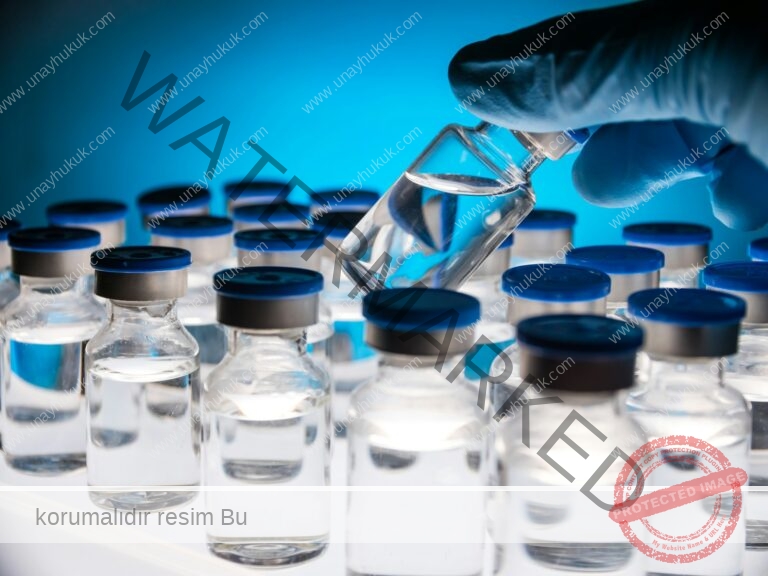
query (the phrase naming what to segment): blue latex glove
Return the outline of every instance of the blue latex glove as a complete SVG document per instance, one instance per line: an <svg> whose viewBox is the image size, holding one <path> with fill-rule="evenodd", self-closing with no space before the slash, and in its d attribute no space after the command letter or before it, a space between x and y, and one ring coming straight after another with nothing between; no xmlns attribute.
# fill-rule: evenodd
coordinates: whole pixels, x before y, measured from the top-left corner
<svg viewBox="0 0 768 576"><path fill-rule="evenodd" d="M466 46L458 52L449 66L449 78L456 96L465 102L468 110L489 122L521 130L542 132L601 125L584 147L572 168L575 186L588 201L604 206L624 206L643 199L684 179L707 177L715 217L731 228L757 229L768 221L768 41L760 8L750 9L747 3L720 3L687 0L658 2L649 1L577 13L555 27L558 17L510 34ZM485 93L472 104L468 99L481 85ZM496 73L506 64L506 77ZM500 81L492 88L494 75ZM711 150L703 151L705 141Z"/></svg>

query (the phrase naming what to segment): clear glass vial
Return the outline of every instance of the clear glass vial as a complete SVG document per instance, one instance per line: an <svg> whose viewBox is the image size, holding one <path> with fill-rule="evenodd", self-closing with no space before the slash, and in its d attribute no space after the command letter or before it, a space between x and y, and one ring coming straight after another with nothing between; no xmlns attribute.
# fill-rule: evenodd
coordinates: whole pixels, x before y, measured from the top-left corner
<svg viewBox="0 0 768 576"><path fill-rule="evenodd" d="M322 259L319 250L305 260L301 255L307 250L319 244L318 232L311 230L282 229L277 230L255 229L236 232L234 239L239 266L274 266L298 268L320 272ZM321 297L318 322L308 328L307 335L310 354L328 369L330 360L329 348L334 329L330 309Z"/></svg>
<svg viewBox="0 0 768 576"><path fill-rule="evenodd" d="M275 205L269 204L253 204L234 207L232 216L236 231L274 229L272 228L299 230L306 230L311 227L312 223L307 207L293 204L289 209L285 203ZM271 226L266 225L267 220Z"/></svg>
<svg viewBox="0 0 768 576"><path fill-rule="evenodd" d="M163 219L151 232L153 246L167 246L185 249L191 253L192 264L188 272L188 288L186 294L178 300L178 315L183 325L197 340L200 351L201 379L204 379L213 367L223 359L227 349L227 331L216 321L216 305L213 284L213 274L228 265L232 250L233 222L227 218L208 216L177 216Z"/></svg>
<svg viewBox="0 0 768 576"><path fill-rule="evenodd" d="M290 565L313 559L326 549L330 527L330 495L311 489L329 485L331 438L330 425L330 377L306 352L306 329L318 321L322 277L318 272L296 268L266 266L225 270L216 274L218 320L235 332L228 354L206 381L204 392L205 422L204 465L208 507L220 518L219 509L245 509L256 516L245 526L216 526L208 529L208 546L215 555L245 565L272 567ZM308 487L288 492L219 492L215 488L229 486Z"/></svg>
<svg viewBox="0 0 768 576"><path fill-rule="evenodd" d="M511 415L506 423L512 436L506 448L507 485L521 487L507 494L506 513L498 516L507 520L502 539L506 544L501 573L506 575L595 573L628 576L642 575L640 554L627 540L620 528L592 498L609 506L613 505L613 486L625 462L619 456L595 482L606 491L592 490L592 497L579 491L618 447L629 455L645 441L624 410L624 394L634 383L635 359L642 342L642 330L629 326L621 340L613 343L609 337L626 324L618 320L597 315L557 314L525 318L517 327L521 373L531 376L531 383L510 407ZM531 404L528 418L519 412ZM533 405L545 399L550 402L540 406ZM558 438L558 432L569 440Z"/></svg>
<svg viewBox="0 0 768 576"><path fill-rule="evenodd" d="M626 403L628 412L649 440L678 435L704 441L721 451L733 467L749 470L748 458L751 429L750 408L742 394L724 383L725 359L737 353L741 319L745 316L745 301L732 295L708 290L680 289L674 292L660 288L637 292L629 297L629 313L644 328L646 335L644 349L651 360L645 385L631 392ZM733 532L723 546L712 554L693 563L676 566L647 558L646 567L649 573L737 576L742 574L745 537L745 515L749 514L748 505L741 514ZM657 514L649 523L661 534L684 537L706 525L716 515L729 522L734 503L732 493L728 491L692 504ZM707 465L705 457L690 453L691 445L671 445L661 452L662 465L644 472L646 486L665 487L700 478L717 469ZM675 545L675 540L667 540L667 545Z"/></svg>
<svg viewBox="0 0 768 576"><path fill-rule="evenodd" d="M80 227L96 230L101 234L101 248L111 248L124 245L126 237L126 219L128 207L125 203L108 200L82 200L57 203L47 206L46 213L49 225L67 227Z"/></svg>
<svg viewBox="0 0 768 576"><path fill-rule="evenodd" d="M315 192L312 196L310 206L310 213L315 220L318 216L340 212L358 212L362 215L375 205L379 198L379 193L368 190L359 190L347 191L343 190L322 191Z"/></svg>
<svg viewBox="0 0 768 576"><path fill-rule="evenodd" d="M622 319L626 318L626 303L630 294L640 290L659 287L660 272L664 265L664 254L656 249L634 246L602 245L575 248L566 255L566 263L596 269L608 274L611 280L611 290L607 298L607 315Z"/></svg>
<svg viewBox="0 0 768 576"><path fill-rule="evenodd" d="M205 215L209 213L211 200L210 191L200 188L196 190L194 185L182 186L158 187L139 196L137 205L142 218L142 223L145 230L150 230L165 218L172 216Z"/></svg>
<svg viewBox="0 0 768 576"><path fill-rule="evenodd" d="M768 487L768 391L765 386L768 375L768 261L722 263L711 265L704 269L701 276L702 284L708 289L723 291L741 297L747 304L746 314L743 320L738 353L725 364L727 383L742 393L750 403L752 412L752 430L749 463L750 486ZM757 551L763 555L768 548L768 492L750 492L747 513L747 549Z"/></svg>
<svg viewBox="0 0 768 576"><path fill-rule="evenodd" d="M231 217L236 207L250 205L266 205L270 204L275 200L286 185L286 182L275 180L255 180L243 185L239 181L235 181L227 183L224 188L225 194L227 198L227 212ZM239 191L237 198L233 199L232 196Z"/></svg>
<svg viewBox="0 0 768 576"><path fill-rule="evenodd" d="M547 263L551 264L564 263L565 254L573 248L573 229L576 223L576 215L571 212L547 209L534 209L519 225L516 230L516 240L511 252L511 266L541 263Z"/></svg>
<svg viewBox="0 0 768 576"><path fill-rule="evenodd" d="M40 475L53 475L80 469L86 464L86 417L83 381L83 356L86 345L104 321L104 310L87 290L83 272L88 269L88 256L100 243L99 232L78 228L32 228L12 232L9 237L13 273L20 277L20 295L4 309L2 374L3 444L6 462L11 467L22 472Z"/></svg>
<svg viewBox="0 0 768 576"><path fill-rule="evenodd" d="M696 224L665 222L655 222L625 226L621 234L628 245L641 246L658 250L664 254L665 264L661 271L660 287L691 288L698 287L698 272L707 256L712 235L711 227Z"/></svg>
<svg viewBox="0 0 768 576"><path fill-rule="evenodd" d="M177 302L187 291L187 270L191 263L190 252L179 248L144 246L118 247L103 254L94 253L91 262L95 272L95 294L107 300L108 321L88 343L85 360L88 413L87 476L92 501L105 508L153 511L181 505L193 499L200 481L200 404L199 353L197 342L184 327L177 314ZM110 486L131 487L119 491Z"/></svg>
<svg viewBox="0 0 768 576"><path fill-rule="evenodd" d="M748 254L752 261L768 261L768 238L759 238L751 241L748 250Z"/></svg>
<svg viewBox="0 0 768 576"><path fill-rule="evenodd" d="M434 506L436 496L430 492L411 493L404 487L443 486L483 487L490 485L493 466L491 448L493 437L484 433L488 415L476 406L476 395L460 375L452 383L435 367L438 351L435 342L445 341L450 317L455 319L455 330L467 329L480 319L480 303L469 295L438 289L402 288L369 293L362 302L366 321L366 342L380 354L379 371L374 380L358 388L352 395L348 420L348 481L350 486L403 486L403 492L352 491L348 498L347 533L347 566L349 575L480 575L483 569L484 539L487 530L485 490L452 492L450 509ZM443 372L448 373L472 346L473 337L462 341L450 337ZM422 544L427 533L430 545Z"/></svg>
<svg viewBox="0 0 768 576"><path fill-rule="evenodd" d="M420 282L427 286L454 289L460 286L507 237L532 209L535 199L529 180L530 175L545 159L558 160L588 136L585 131L539 134L512 131L483 122L475 128L452 125L445 127L414 162L380 199L342 244L341 249L346 255L343 265L353 281L366 291L388 287L410 286ZM412 254L411 259L402 259L405 254Z"/></svg>

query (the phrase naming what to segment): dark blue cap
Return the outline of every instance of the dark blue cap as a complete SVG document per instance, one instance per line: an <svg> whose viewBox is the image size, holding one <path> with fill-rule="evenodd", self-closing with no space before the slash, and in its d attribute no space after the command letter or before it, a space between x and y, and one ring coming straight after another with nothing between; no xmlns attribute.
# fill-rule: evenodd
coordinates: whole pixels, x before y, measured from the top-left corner
<svg viewBox="0 0 768 576"><path fill-rule="evenodd" d="M137 201L140 212L145 215L150 215L167 209L172 212L177 210L205 208L209 205L211 198L210 192L206 189L202 189L195 191L193 185L187 186L175 186L158 188L145 193L140 196Z"/></svg>
<svg viewBox="0 0 768 576"><path fill-rule="evenodd" d="M559 314L532 317L521 321L517 327L517 338L520 343L533 348L564 354L595 355L604 356L634 354L643 344L643 334L641 329L616 319L601 316L585 315Z"/></svg>
<svg viewBox="0 0 768 576"><path fill-rule="evenodd" d="M119 273L142 273L174 271L186 268L191 265L191 255L189 251L173 247L151 246L124 246L104 251L94 252L91 256L91 265L96 271Z"/></svg>
<svg viewBox="0 0 768 576"><path fill-rule="evenodd" d="M326 234L328 238L339 239L344 239L350 232L360 221L365 214L362 212L339 212L329 212L317 218L313 224L313 229Z"/></svg>
<svg viewBox="0 0 768 576"><path fill-rule="evenodd" d="M363 300L363 315L369 323L394 331L408 331L426 324L425 329L429 331L447 329L455 321L454 328L469 327L480 319L480 303L475 297L445 289L411 288L387 289L368 293Z"/></svg>
<svg viewBox="0 0 768 576"><path fill-rule="evenodd" d="M127 205L121 202L102 200L84 200L51 204L46 211L48 220L51 225L64 226L75 224L102 223L118 221L125 218L128 210Z"/></svg>
<svg viewBox="0 0 768 576"><path fill-rule="evenodd" d="M608 274L634 274L654 272L664 267L664 256L662 252L650 248L635 246L607 245L575 248L566 254L566 263L581 266L597 269Z"/></svg>
<svg viewBox="0 0 768 576"><path fill-rule="evenodd" d="M331 212L338 211L367 211L378 201L379 197L378 193L371 191L362 190L346 192L336 190L332 191L324 191L316 192L312 197L312 207L327 206Z"/></svg>
<svg viewBox="0 0 768 576"><path fill-rule="evenodd" d="M321 274L314 271L289 267L265 266L228 269L217 272L214 276L214 288L218 293L230 297L246 299L277 299L301 297L321 292L323 287L323 278Z"/></svg>
<svg viewBox="0 0 768 576"><path fill-rule="evenodd" d="M231 233L233 229L233 223L229 218L209 216L176 216L163 219L150 232L154 235L178 238L190 238L213 237L227 235Z"/></svg>
<svg viewBox="0 0 768 576"><path fill-rule="evenodd" d="M235 207L232 218L236 221L259 224L267 226L260 220L265 213L269 214L267 219L270 224L278 227L282 225L294 225L298 223L304 224L309 218L309 212L306 207L285 203L281 203L274 206L270 204L262 205L248 205Z"/></svg>
<svg viewBox="0 0 768 576"><path fill-rule="evenodd" d="M622 234L625 241L641 244L652 244L664 246L706 245L712 238L712 230L706 226L687 223L665 222L656 222L631 225L623 228Z"/></svg>
<svg viewBox="0 0 768 576"><path fill-rule="evenodd" d="M0 228L0 242L7 241L9 234L21 228L21 223L12 219L11 221L4 222Z"/></svg>
<svg viewBox="0 0 768 576"><path fill-rule="evenodd" d="M768 262L735 262L715 264L706 267L701 274L701 280L704 286L725 290L740 292L754 292L759 293L768 292Z"/></svg>
<svg viewBox="0 0 768 576"><path fill-rule="evenodd" d="M236 232L234 238L235 247L242 250L250 250L260 248L264 251L303 251L311 247L321 245L322 241L318 231L295 229L282 229L278 230L268 229L256 229Z"/></svg>
<svg viewBox="0 0 768 576"><path fill-rule="evenodd" d="M286 185L286 182L275 180L256 180L241 186L241 182L231 182L226 184L224 188L227 197L240 188L241 192L236 200L247 200L252 201L257 204L269 204L275 199Z"/></svg>
<svg viewBox="0 0 768 576"><path fill-rule="evenodd" d="M100 242L100 233L90 229L66 227L46 227L44 228L31 228L12 231L8 237L9 246L17 251L40 252L56 252L87 249L97 247Z"/></svg>
<svg viewBox="0 0 768 576"><path fill-rule="evenodd" d="M568 229L573 228L576 222L576 218L575 214L570 212L557 210L539 209L531 212L519 225L517 229L522 231L529 230L547 230Z"/></svg>
<svg viewBox="0 0 768 576"><path fill-rule="evenodd" d="M610 277L601 271L584 267L566 264L532 264L519 266L509 269L502 275L502 287L505 292L525 299L550 302L575 302L596 300L607 296L610 291Z"/></svg>
<svg viewBox="0 0 768 576"><path fill-rule="evenodd" d="M749 246L748 253L752 260L759 261L768 261L768 238L760 238L752 241Z"/></svg>
<svg viewBox="0 0 768 576"><path fill-rule="evenodd" d="M675 291L659 288L641 290L629 296L628 303L628 311L638 319L690 327L737 323L746 315L746 303L740 298L723 292L699 289L679 289Z"/></svg>
<svg viewBox="0 0 768 576"><path fill-rule="evenodd" d="M499 250L508 248L514 245L514 234L509 234L505 240L500 244L498 248Z"/></svg>

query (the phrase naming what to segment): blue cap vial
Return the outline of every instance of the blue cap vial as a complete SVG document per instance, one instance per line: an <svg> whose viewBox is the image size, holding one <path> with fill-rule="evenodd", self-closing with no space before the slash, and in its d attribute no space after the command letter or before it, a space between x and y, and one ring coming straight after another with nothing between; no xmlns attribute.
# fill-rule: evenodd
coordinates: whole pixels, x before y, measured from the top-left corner
<svg viewBox="0 0 768 576"><path fill-rule="evenodd" d="M211 197L210 192L206 189L195 190L193 185L187 186L172 186L153 189L139 196L137 203L140 212L145 218L164 214L168 216L177 215L204 214L208 213Z"/></svg>
<svg viewBox="0 0 768 576"><path fill-rule="evenodd" d="M332 191L320 191L315 193L312 197L312 201L311 208L313 212L320 210L325 213L341 211L346 212L366 212L375 205L379 198L379 194L372 191L363 190L351 191L336 190Z"/></svg>
<svg viewBox="0 0 768 576"><path fill-rule="evenodd" d="M236 230L270 228L265 221L274 227L304 229L311 225L309 221L309 212L306 207L293 204L283 203L275 205L248 205L235 207L233 214Z"/></svg>
<svg viewBox="0 0 768 576"><path fill-rule="evenodd" d="M544 230L549 231L556 230L571 229L575 226L576 220L576 216L574 213L560 210L540 209L534 209L519 225L517 229L519 231Z"/></svg>
<svg viewBox="0 0 768 576"><path fill-rule="evenodd" d="M750 261L711 264L705 268L701 275L701 282L706 288L728 292L738 295L747 302L747 311L745 322L751 324L768 324L768 262Z"/></svg>
<svg viewBox="0 0 768 576"><path fill-rule="evenodd" d="M286 185L286 182L278 180L255 180L244 184L237 182L230 182L225 185L224 190L228 200L228 204L231 212L236 206L255 205L266 205L270 204L275 200ZM232 194L239 190L239 194L236 199L232 199Z"/></svg>
<svg viewBox="0 0 768 576"><path fill-rule="evenodd" d="M605 273L595 269L567 264L530 264L508 269L502 276L502 288L506 293L518 298L546 302L581 302L598 300L604 298L610 293L611 278Z"/></svg>
<svg viewBox="0 0 768 576"><path fill-rule="evenodd" d="M156 246L167 246L185 249L191 252L193 263L206 265L217 263L227 259L231 255L233 222L228 218L203 215L193 216L174 216L161 220L151 230L152 244Z"/></svg>
<svg viewBox="0 0 768 576"><path fill-rule="evenodd" d="M622 231L622 235L625 241L638 245L665 246L677 246L706 245L712 240L712 231L709 227L696 224L672 222L653 222L625 226Z"/></svg>
<svg viewBox="0 0 768 576"><path fill-rule="evenodd" d="M124 220L128 209L127 205L121 202L105 200L83 200L58 203L48 206L46 213L49 224L56 226L66 226L109 223Z"/></svg>
<svg viewBox="0 0 768 576"><path fill-rule="evenodd" d="M46 228L31 228L15 230L8 235L8 244L11 249L11 268L14 273L23 276L46 278L66 276L84 267L87 271L88 256L91 250L100 245L100 234L94 230L82 228L58 227L48 227Z"/></svg>

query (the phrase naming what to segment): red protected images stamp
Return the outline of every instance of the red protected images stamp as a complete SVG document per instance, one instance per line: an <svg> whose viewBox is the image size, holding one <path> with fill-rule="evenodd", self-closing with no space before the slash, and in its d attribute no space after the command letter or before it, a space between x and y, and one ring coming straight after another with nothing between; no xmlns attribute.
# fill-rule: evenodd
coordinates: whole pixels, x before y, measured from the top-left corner
<svg viewBox="0 0 768 576"><path fill-rule="evenodd" d="M658 561L677 564L694 562L707 557L722 547L735 531L742 508L742 487L748 480L747 472L740 468L735 468L721 451L705 441L680 435L661 438L645 444L631 455L630 462L636 463L639 471L628 462L623 468L616 482L614 495L616 503L608 515L618 523L627 539L643 554ZM653 472L663 466L671 466L694 473L697 468L696 478L650 492L631 500L639 480L641 488ZM654 516L677 508L700 506L691 510L691 517L702 516L702 525L691 531L682 530L676 534L666 526L662 529L654 526ZM700 514L703 499L711 499L710 513ZM723 504L723 493L730 493L730 511Z"/></svg>

